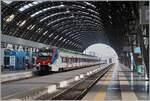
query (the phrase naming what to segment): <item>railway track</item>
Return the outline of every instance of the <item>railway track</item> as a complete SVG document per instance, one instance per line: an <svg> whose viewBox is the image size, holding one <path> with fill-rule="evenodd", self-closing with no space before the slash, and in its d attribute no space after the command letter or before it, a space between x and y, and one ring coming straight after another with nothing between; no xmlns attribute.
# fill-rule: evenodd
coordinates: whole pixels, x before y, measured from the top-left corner
<svg viewBox="0 0 150 101"><path fill-rule="evenodd" d="M104 69L101 71L93 75L92 75L89 77L81 81L69 88L59 93L54 95L55 94L51 95L48 95L39 97L38 100L48 100L46 99L50 100L48 99L53 100L81 100L89 90L98 80L104 76L111 67L112 66L111 64L108 68Z"/></svg>
<svg viewBox="0 0 150 101"><path fill-rule="evenodd" d="M42 86L37 89L35 88L36 89L31 89L32 87L29 89L31 90L25 90L19 93L15 93L11 96L2 97L2 99L12 99L29 100L33 100L35 99L40 100L55 99L53 100L61 99L59 100L64 99L64 100L67 99L78 99L82 98L83 95L86 94L86 93L90 87L92 87L97 80L98 80L108 71L112 64L108 66L108 68L103 69L99 71L95 72L96 73L85 77L82 79L75 81L74 81L70 83L69 82L69 86L61 88L56 84L58 83L52 83L50 84L57 86L55 87L56 89L53 93L49 93L48 90L49 89L50 91L53 89L49 88L47 88L47 85L42 87ZM34 80L27 81L25 79L25 82L22 81L23 82L20 81L21 87L26 87L24 84L22 85L22 83L26 83L29 83L31 81L31 83L34 82L35 81L36 82L35 80L33 81ZM45 77L47 78L44 77L40 77L45 79L42 79L45 81L42 82L46 82L45 80L46 78L46 80L49 78ZM39 78L39 81L37 77L38 82L37 83L40 83ZM54 77L54 75L51 75L51 77ZM92 69L93 71L92 67L93 68L92 66L91 71ZM98 67L94 67L95 68L97 68ZM27 87L28 87L29 84L27 86ZM58 75L60 75L59 73ZM68 75L70 75L69 73ZM18 89L20 89L19 87ZM59 82L59 79L58 80ZM34 88L34 85L33 86Z"/></svg>

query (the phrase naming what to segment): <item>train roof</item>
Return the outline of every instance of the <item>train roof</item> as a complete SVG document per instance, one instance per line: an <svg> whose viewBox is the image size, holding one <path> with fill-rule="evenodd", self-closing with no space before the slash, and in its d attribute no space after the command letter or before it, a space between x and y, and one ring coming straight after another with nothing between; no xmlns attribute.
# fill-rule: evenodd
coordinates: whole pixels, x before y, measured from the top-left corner
<svg viewBox="0 0 150 101"><path fill-rule="evenodd" d="M95 56L84 54L83 53L70 50L62 48L57 48L61 50L61 51L68 52L81 55L93 57L98 57L96 56Z"/></svg>
<svg viewBox="0 0 150 101"><path fill-rule="evenodd" d="M56 48L62 51L67 52L74 53L72 54L77 54L90 57L97 57L97 58L99 57L95 56L84 54L80 52L70 50L62 48L56 47L57 46L52 46L48 48Z"/></svg>

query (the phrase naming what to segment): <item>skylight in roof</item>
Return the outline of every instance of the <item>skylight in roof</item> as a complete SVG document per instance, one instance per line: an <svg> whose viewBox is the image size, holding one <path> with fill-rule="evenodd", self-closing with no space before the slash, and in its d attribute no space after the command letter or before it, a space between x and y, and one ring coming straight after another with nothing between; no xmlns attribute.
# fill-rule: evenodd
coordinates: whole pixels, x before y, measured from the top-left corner
<svg viewBox="0 0 150 101"><path fill-rule="evenodd" d="M76 4L72 6L74 6L82 8L86 8L84 6L76 5Z"/></svg>
<svg viewBox="0 0 150 101"><path fill-rule="evenodd" d="M13 2L14 1L8 0L3 0L3 2L6 2L4 3L9 4Z"/></svg>
<svg viewBox="0 0 150 101"><path fill-rule="evenodd" d="M75 44L74 42L74 46L77 46L76 42Z"/></svg>
<svg viewBox="0 0 150 101"><path fill-rule="evenodd" d="M29 4L27 5L31 7L34 5L31 3Z"/></svg>
<svg viewBox="0 0 150 101"><path fill-rule="evenodd" d="M67 31L66 36L71 35L73 35L71 33L73 32L68 32Z"/></svg>
<svg viewBox="0 0 150 101"><path fill-rule="evenodd" d="M75 36L71 37L73 38L77 37Z"/></svg>
<svg viewBox="0 0 150 101"><path fill-rule="evenodd" d="M90 14L88 12L80 11L76 11L84 14Z"/></svg>
<svg viewBox="0 0 150 101"><path fill-rule="evenodd" d="M69 41L64 42L67 44L68 42Z"/></svg>
<svg viewBox="0 0 150 101"><path fill-rule="evenodd" d="M99 14L99 13L91 9L86 9L97 14Z"/></svg>
<svg viewBox="0 0 150 101"><path fill-rule="evenodd" d="M58 36L58 35L54 38L55 40Z"/></svg>
<svg viewBox="0 0 150 101"><path fill-rule="evenodd" d="M74 18L76 16L72 15L71 14L70 18Z"/></svg>
<svg viewBox="0 0 150 101"><path fill-rule="evenodd" d="M73 47L74 42L72 42L71 44Z"/></svg>
<svg viewBox="0 0 150 101"><path fill-rule="evenodd" d="M91 6L95 8L97 7L88 2L85 2L86 4Z"/></svg>
<svg viewBox="0 0 150 101"><path fill-rule="evenodd" d="M66 13L70 13L70 10L67 10Z"/></svg>
<svg viewBox="0 0 150 101"><path fill-rule="evenodd" d="M39 14L40 11L37 12L31 15L31 17L33 17L38 14Z"/></svg>
<svg viewBox="0 0 150 101"><path fill-rule="evenodd" d="M28 4L23 6L24 7L19 8L19 12L20 10L21 12L27 9L40 3L45 2L43 1L35 1L33 2Z"/></svg>
<svg viewBox="0 0 150 101"><path fill-rule="evenodd" d="M38 3L42 3L44 1L40 0L42 1L37 1Z"/></svg>
<svg viewBox="0 0 150 101"><path fill-rule="evenodd" d="M46 35L47 32L48 34L48 31L46 31L42 34L45 35Z"/></svg>
<svg viewBox="0 0 150 101"><path fill-rule="evenodd" d="M49 35L49 39L53 34L55 33L53 33Z"/></svg>
<svg viewBox="0 0 150 101"><path fill-rule="evenodd" d="M39 2L36 1L32 2L32 4L37 5L38 3Z"/></svg>
<svg viewBox="0 0 150 101"><path fill-rule="evenodd" d="M23 7L18 10L20 11L24 11L26 9Z"/></svg>
<svg viewBox="0 0 150 101"><path fill-rule="evenodd" d="M33 6L32 4L28 4L24 6L20 8L19 7L19 11L21 11L21 12Z"/></svg>
<svg viewBox="0 0 150 101"><path fill-rule="evenodd" d="M111 21L109 22L112 24L113 24Z"/></svg>
<svg viewBox="0 0 150 101"><path fill-rule="evenodd" d="M34 25L30 28L32 29L36 26Z"/></svg>
<svg viewBox="0 0 150 101"><path fill-rule="evenodd" d="M47 16L42 19L39 21L41 22L50 17L51 16Z"/></svg>
<svg viewBox="0 0 150 101"><path fill-rule="evenodd" d="M5 18L6 23L7 22L10 22L14 19L15 15L13 14Z"/></svg>
<svg viewBox="0 0 150 101"><path fill-rule="evenodd" d="M62 4L58 7L63 7L66 6Z"/></svg>
<svg viewBox="0 0 150 101"><path fill-rule="evenodd" d="M108 17L111 19L112 17L109 15Z"/></svg>
<svg viewBox="0 0 150 101"><path fill-rule="evenodd" d="M26 23L26 20L24 20L19 26L21 27L22 26Z"/></svg>
<svg viewBox="0 0 150 101"><path fill-rule="evenodd" d="M28 5L25 5L24 8L27 9L31 6Z"/></svg>
<svg viewBox="0 0 150 101"><path fill-rule="evenodd" d="M73 42L71 41L68 43L71 44Z"/></svg>
<svg viewBox="0 0 150 101"><path fill-rule="evenodd" d="M51 24L56 23L54 22L59 22L59 21L64 19L69 17L63 17L61 18L60 18L56 20L50 22L46 25L49 26Z"/></svg>
<svg viewBox="0 0 150 101"><path fill-rule="evenodd" d="M31 25L26 28L29 30L30 30L32 26L33 25Z"/></svg>
<svg viewBox="0 0 150 101"><path fill-rule="evenodd" d="M62 37L58 40L62 40L64 38Z"/></svg>
<svg viewBox="0 0 150 101"><path fill-rule="evenodd" d="M62 41L65 42L67 40L65 39Z"/></svg>
<svg viewBox="0 0 150 101"><path fill-rule="evenodd" d="M37 32L41 32L42 28L38 28Z"/></svg>
<svg viewBox="0 0 150 101"><path fill-rule="evenodd" d="M53 16L64 13L71 13L69 12L58 12L60 13L55 13L45 17L40 20L40 22L41 22Z"/></svg>
<svg viewBox="0 0 150 101"><path fill-rule="evenodd" d="M58 6L54 6L46 8L43 9L39 11L32 14L31 17L33 17L41 13L51 9L63 7L66 5L60 5Z"/></svg>
<svg viewBox="0 0 150 101"><path fill-rule="evenodd" d="M50 9L50 7L48 8L43 9L43 11L48 11L46 10Z"/></svg>

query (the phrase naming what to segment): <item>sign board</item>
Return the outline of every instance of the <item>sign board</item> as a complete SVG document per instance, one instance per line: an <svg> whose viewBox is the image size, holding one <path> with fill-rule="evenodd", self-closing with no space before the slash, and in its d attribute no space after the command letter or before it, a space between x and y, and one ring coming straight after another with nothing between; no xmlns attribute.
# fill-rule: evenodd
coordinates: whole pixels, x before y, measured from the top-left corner
<svg viewBox="0 0 150 101"><path fill-rule="evenodd" d="M140 24L149 24L149 13L150 11L148 6L142 6L140 9L140 14L139 12L140 16Z"/></svg>
<svg viewBox="0 0 150 101"><path fill-rule="evenodd" d="M142 65L142 59L141 55L137 54L134 54L135 60L137 65Z"/></svg>
<svg viewBox="0 0 150 101"><path fill-rule="evenodd" d="M19 46L18 49L18 51L23 51L23 46Z"/></svg>
<svg viewBox="0 0 150 101"><path fill-rule="evenodd" d="M127 46L124 46L123 48L123 52L131 52L131 47Z"/></svg>
<svg viewBox="0 0 150 101"><path fill-rule="evenodd" d="M16 52L15 51L11 51L10 54L11 56L16 55Z"/></svg>
<svg viewBox="0 0 150 101"><path fill-rule="evenodd" d="M7 47L5 48L12 50L13 50L13 45L11 44L7 44Z"/></svg>
<svg viewBox="0 0 150 101"><path fill-rule="evenodd" d="M10 56L10 66L15 66L15 56Z"/></svg>
<svg viewBox="0 0 150 101"><path fill-rule="evenodd" d="M141 53L141 51L140 47L136 47L135 49L134 47L134 53L139 54Z"/></svg>

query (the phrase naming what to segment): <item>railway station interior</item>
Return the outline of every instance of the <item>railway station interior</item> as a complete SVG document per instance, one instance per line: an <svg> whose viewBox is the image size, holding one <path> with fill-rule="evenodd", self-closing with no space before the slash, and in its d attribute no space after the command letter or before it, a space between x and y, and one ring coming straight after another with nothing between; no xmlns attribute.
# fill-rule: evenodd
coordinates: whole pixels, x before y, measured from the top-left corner
<svg viewBox="0 0 150 101"><path fill-rule="evenodd" d="M1 74L1 100L77 100L120 100L131 101L146 100L150 101L149 90L149 11L149 0L135 1L113 1L109 0L85 1L77 1L33 0L28 1L24 0L20 1L10 0L1 0L1 46L0 50L1 54L0 56Z"/></svg>

